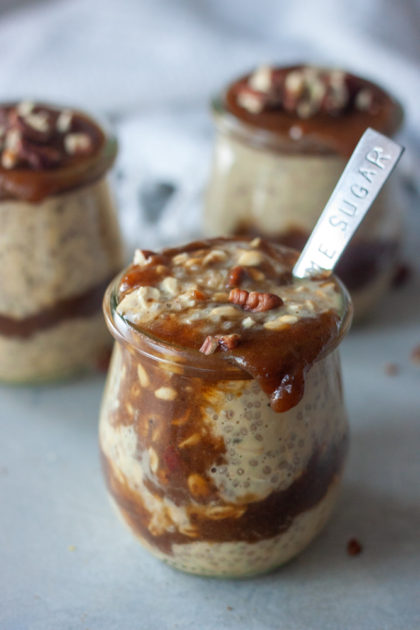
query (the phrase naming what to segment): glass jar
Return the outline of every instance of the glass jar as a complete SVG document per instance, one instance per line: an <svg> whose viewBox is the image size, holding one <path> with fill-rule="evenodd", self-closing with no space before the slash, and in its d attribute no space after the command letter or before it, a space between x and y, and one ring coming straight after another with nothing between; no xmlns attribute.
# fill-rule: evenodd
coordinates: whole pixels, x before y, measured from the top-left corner
<svg viewBox="0 0 420 630"><path fill-rule="evenodd" d="M8 382L34 382L59 379L89 368L102 367L111 348L111 339L103 321L101 306L104 291L110 280L123 265L123 250L114 201L107 180L107 174L116 157L117 145L115 138L108 134L92 119L83 113L30 104L23 104L35 117L44 112L56 123L61 113L69 129L70 142L76 142L74 155L63 157L63 164L51 165L40 163L33 169L28 161L13 168L7 163L4 150L0 170L0 380ZM44 160L51 154L59 156L57 133L53 132L51 141L37 144L23 139L17 159ZM95 150L91 155L80 154L86 130L92 133ZM21 104L3 106L2 115L10 118L11 107L24 108ZM35 152L29 155L27 146ZM26 119L31 123L30 113Z"/></svg>
<svg viewBox="0 0 420 630"><path fill-rule="evenodd" d="M313 365L306 376L303 398L296 406L282 413L275 413L257 382L239 367L218 361L217 357L163 343L135 329L116 310L119 281L118 277L108 289L104 301L105 316L109 329L116 340L100 415L100 446L104 473L111 499L129 527L148 550L172 567L200 575L228 577L240 577L272 570L298 554L320 532L330 515L336 499L347 448L347 420L343 400L338 345L350 325L351 306L345 289L337 343Z"/></svg>
<svg viewBox="0 0 420 630"><path fill-rule="evenodd" d="M341 126L350 128L346 132L348 154L332 146L330 136L325 146L320 141L327 125L316 132L312 120L301 120L290 115L281 131L274 128L274 114L265 128L253 122L252 114L246 113L242 119L237 108L233 114L227 103L227 91L212 102L212 110L217 132L216 136L212 170L206 197L204 220L205 233L211 236L223 234L243 234L260 235L301 250L334 188L364 128L343 116ZM335 271L350 290L354 304L356 318L361 319L368 313L387 289L395 272L401 242L402 220L395 178L385 187L357 232ZM395 133L403 119L400 105L386 95L393 120L384 130L372 120L367 123L385 133ZM333 135L340 130L340 118L333 118L328 134Z"/></svg>

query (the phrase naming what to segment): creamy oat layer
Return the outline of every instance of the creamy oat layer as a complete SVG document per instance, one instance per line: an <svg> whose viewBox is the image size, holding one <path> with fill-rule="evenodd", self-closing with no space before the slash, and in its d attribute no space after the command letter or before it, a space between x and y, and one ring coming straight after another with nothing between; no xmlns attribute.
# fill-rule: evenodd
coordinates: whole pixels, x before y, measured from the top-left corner
<svg viewBox="0 0 420 630"><path fill-rule="evenodd" d="M102 180L96 183L54 197L50 197L35 205L22 200L11 199L0 201L0 287L0 315L11 317L22 320L51 307L57 302L82 294L99 284L109 281L122 262L121 241L108 181Z"/></svg>
<svg viewBox="0 0 420 630"><path fill-rule="evenodd" d="M322 156L265 151L226 135L220 135L215 146L212 179L207 191L204 224L207 233L211 236L247 232L264 235L268 238L277 238L299 229L308 236L332 192L346 164L346 160L339 156ZM381 194L358 233L358 238L368 239L372 233L377 240L395 238L398 224L395 200L388 187Z"/></svg>
<svg viewBox="0 0 420 630"><path fill-rule="evenodd" d="M121 278L115 294L118 302L110 330L126 337L127 343L116 343L101 413L100 442L107 485L126 522L147 547L174 567L208 575L241 575L264 571L280 564L302 549L324 523L341 472L346 450L347 430L336 345L340 335L342 295L333 277L294 282L290 272L297 253L262 241L215 239L160 253L137 251L135 262ZM154 346L157 340L163 343L158 351Z"/></svg>
<svg viewBox="0 0 420 630"><path fill-rule="evenodd" d="M0 379L5 382L23 382L32 383L62 379L90 369L103 369L109 358L109 334L103 323L102 313L97 313L91 316L72 319L65 319L52 327L36 332L28 338L22 338L14 336L0 336Z"/></svg>

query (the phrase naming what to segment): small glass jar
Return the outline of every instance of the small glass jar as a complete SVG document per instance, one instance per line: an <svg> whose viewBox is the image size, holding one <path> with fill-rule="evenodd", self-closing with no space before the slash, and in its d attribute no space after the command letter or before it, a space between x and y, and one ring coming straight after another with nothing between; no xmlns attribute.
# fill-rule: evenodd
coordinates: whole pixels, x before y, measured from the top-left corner
<svg viewBox="0 0 420 630"><path fill-rule="evenodd" d="M282 413L275 413L258 383L240 368L199 352L164 343L135 329L116 311L119 281L118 277L108 289L104 301L105 319L116 341L102 405L99 434L103 468L110 496L118 511L143 545L156 556L172 567L200 575L227 577L242 577L275 569L303 550L322 529L329 517L336 499L347 448L347 419L343 400L338 345L349 327L352 311L347 292L342 288L343 305L336 344L306 373L304 396L296 406Z"/></svg>
<svg viewBox="0 0 420 630"><path fill-rule="evenodd" d="M402 120L402 107L376 85L349 74L354 83L379 93L389 111L386 118L379 120L379 114L369 115L365 112L345 113L340 117L321 114L308 119L300 119L297 115L281 113L280 125L276 121L276 112L270 112L263 120L256 114L242 110L233 102L232 89L243 84L246 78L240 79L211 104L217 132L211 176L207 192L204 219L204 231L210 236L222 234L259 235L296 248L302 249L343 170L351 153L365 128L370 126L391 136L398 130ZM336 272L351 292L357 319L362 319L372 308L387 289L395 272L401 242L402 220L395 179L386 185L337 266Z"/></svg>
<svg viewBox="0 0 420 630"><path fill-rule="evenodd" d="M123 264L123 249L114 201L106 176L116 158L117 141L84 113L29 103L6 105L1 110L2 116L11 127L1 146L3 150L0 170L0 381L19 383L61 379L80 371L103 366L112 341L104 324L101 309L103 294L110 280ZM43 138L43 122L55 126L48 139ZM16 134L18 139L11 150Z"/></svg>

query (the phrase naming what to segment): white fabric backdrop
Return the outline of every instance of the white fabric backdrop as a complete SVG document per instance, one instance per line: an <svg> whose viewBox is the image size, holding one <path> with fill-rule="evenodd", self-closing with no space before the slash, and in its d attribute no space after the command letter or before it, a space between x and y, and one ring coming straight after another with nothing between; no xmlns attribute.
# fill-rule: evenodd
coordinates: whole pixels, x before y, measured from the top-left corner
<svg viewBox="0 0 420 630"><path fill-rule="evenodd" d="M341 0L260 0L256 2L240 0L108 0L4 1L0 2L0 99L31 97L78 105L110 116L121 142L117 186L124 230L131 247L137 243L157 246L164 242L187 239L199 231L201 195L207 175L211 150L212 128L207 106L210 96L232 77L263 61L285 62L302 60L339 65L372 78L391 90L405 105L407 116L402 139L408 150L400 169L412 185L419 186L420 153L420 2L416 0L397 2L390 0Z"/></svg>

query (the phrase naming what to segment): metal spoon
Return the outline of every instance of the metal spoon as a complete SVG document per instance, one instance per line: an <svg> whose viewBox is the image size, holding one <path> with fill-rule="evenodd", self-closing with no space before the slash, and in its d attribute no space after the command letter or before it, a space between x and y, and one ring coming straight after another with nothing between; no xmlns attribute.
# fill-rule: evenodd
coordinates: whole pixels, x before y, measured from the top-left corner
<svg viewBox="0 0 420 630"><path fill-rule="evenodd" d="M332 194L316 224L306 244L293 269L293 276L301 278L315 274L323 270L333 270L349 242L402 155L404 148L387 137L368 127L361 137Z"/></svg>

